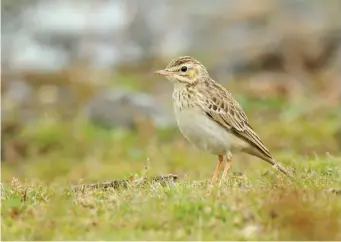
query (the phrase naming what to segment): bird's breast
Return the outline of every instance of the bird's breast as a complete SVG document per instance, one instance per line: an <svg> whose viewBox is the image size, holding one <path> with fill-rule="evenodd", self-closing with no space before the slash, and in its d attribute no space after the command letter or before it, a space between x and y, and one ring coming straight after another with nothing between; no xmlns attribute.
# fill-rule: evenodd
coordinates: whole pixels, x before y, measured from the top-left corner
<svg viewBox="0 0 341 242"><path fill-rule="evenodd" d="M231 138L231 134L218 124L205 115L203 111L198 107L194 106L192 107L180 106L176 103L174 103L174 110L178 125L181 132L189 142L190 142L200 149L207 152L219 155L220 154L226 154L230 149Z"/></svg>

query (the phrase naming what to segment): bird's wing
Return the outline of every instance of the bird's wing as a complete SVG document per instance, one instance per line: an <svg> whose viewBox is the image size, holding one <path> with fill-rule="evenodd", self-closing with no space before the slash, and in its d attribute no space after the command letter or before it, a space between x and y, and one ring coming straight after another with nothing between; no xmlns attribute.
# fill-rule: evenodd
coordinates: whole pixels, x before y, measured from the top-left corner
<svg viewBox="0 0 341 242"><path fill-rule="evenodd" d="M198 90L198 94L203 98L199 98L199 105L206 115L218 123L229 131L238 137L247 141L250 145L254 147L263 153L266 157L272 158L272 157L269 151L265 146L258 135L254 131L248 123L247 117L245 113L237 102L233 97L227 90L217 83L212 84Z"/></svg>

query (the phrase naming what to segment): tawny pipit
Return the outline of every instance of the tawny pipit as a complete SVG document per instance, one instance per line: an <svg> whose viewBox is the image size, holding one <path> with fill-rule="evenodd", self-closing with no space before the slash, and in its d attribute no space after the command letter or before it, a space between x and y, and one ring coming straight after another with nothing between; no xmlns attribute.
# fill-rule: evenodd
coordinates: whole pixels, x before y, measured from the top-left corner
<svg viewBox="0 0 341 242"><path fill-rule="evenodd" d="M164 70L154 72L164 76L174 84L173 99L173 106L178 125L180 130L187 140L200 149L218 156L218 162L212 178L212 183L216 183L217 177L225 155L227 159L222 176L223 181L230 167L232 160L232 153L243 152L256 156L266 161L286 175L290 175L288 171L276 161L274 159L259 137L249 124L246 114L238 103L228 91L222 86L210 78L209 74L205 67L198 61L191 57L187 56L173 59Z"/></svg>

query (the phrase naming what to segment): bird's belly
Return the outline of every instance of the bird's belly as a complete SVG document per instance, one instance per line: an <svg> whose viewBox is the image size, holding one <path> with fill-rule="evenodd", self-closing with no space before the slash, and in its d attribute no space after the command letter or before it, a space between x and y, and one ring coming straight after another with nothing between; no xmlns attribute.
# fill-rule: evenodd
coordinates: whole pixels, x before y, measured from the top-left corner
<svg viewBox="0 0 341 242"><path fill-rule="evenodd" d="M213 154L220 155L224 155L230 151L231 139L233 138L231 134L218 124L205 115L202 111L194 108L193 109L177 110L175 112L178 124L180 130L187 140L193 144L198 148L202 150Z"/></svg>

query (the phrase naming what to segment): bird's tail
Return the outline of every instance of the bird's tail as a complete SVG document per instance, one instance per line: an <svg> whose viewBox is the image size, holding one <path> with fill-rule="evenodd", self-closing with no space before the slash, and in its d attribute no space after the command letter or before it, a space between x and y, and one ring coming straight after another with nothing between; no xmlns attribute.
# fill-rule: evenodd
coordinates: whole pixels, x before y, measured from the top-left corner
<svg viewBox="0 0 341 242"><path fill-rule="evenodd" d="M278 170L287 176L291 178L294 178L293 174L287 170L284 166L279 163L279 162L272 158L267 158L269 159L263 159L266 161L271 164L274 168Z"/></svg>
<svg viewBox="0 0 341 242"><path fill-rule="evenodd" d="M294 179L294 175L290 172L279 162L274 159L269 152L267 153L266 153L261 150L252 148L253 149L247 149L243 150L250 154L256 156L269 163L277 170L278 170L288 177Z"/></svg>

